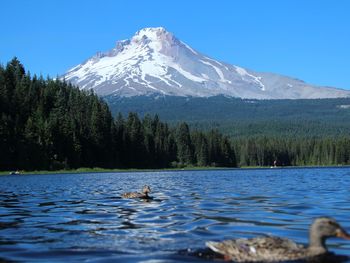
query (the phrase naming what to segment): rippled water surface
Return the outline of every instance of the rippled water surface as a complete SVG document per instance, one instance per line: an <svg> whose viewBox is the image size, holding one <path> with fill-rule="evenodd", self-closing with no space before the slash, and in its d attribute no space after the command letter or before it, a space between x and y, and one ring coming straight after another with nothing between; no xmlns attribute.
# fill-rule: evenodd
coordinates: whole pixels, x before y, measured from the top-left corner
<svg viewBox="0 0 350 263"><path fill-rule="evenodd" d="M307 243L308 226L314 217L325 215L335 217L350 232L350 168L325 169L281 169L157 172L78 174L39 175L16 175L0 177L0 260L40 262L84 261L93 262L128 262L157 260L159 262L200 262L209 260L178 252L188 249L196 250L205 248L205 242L211 240L220 240L269 234L287 237L301 243ZM148 202L137 200L119 198L123 192L140 189L145 184L149 184L153 191L154 200ZM338 254L350 256L350 241L332 239L327 242L329 249Z"/></svg>

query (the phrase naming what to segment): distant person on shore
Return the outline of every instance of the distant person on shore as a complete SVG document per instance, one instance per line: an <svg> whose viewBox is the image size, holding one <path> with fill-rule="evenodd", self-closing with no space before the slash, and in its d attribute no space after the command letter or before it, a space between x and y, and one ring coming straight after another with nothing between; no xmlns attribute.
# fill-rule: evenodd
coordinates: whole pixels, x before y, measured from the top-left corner
<svg viewBox="0 0 350 263"><path fill-rule="evenodd" d="M273 167L277 167L277 160L274 160L273 165Z"/></svg>

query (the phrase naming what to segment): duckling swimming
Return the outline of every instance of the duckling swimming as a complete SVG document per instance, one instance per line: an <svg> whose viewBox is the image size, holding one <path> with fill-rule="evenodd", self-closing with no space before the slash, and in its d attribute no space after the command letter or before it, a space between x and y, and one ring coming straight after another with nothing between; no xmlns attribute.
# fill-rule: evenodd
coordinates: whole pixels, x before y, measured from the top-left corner
<svg viewBox="0 0 350 263"><path fill-rule="evenodd" d="M141 193L137 192L131 192L123 193L122 196L124 198L132 198L149 199L153 199L147 194L151 193L151 189L150 186L146 185L144 187L143 185L142 191Z"/></svg>
<svg viewBox="0 0 350 263"><path fill-rule="evenodd" d="M323 255L325 255L328 251L325 243L327 238L332 237L337 237L350 240L350 235L337 223L335 219L326 217L321 217L316 219L315 219L310 228L309 235L309 244L307 247L297 244L291 240L284 238L269 236L271 237L258 237L250 239L243 238L234 240L228 240L221 242L207 242L205 245L215 252L224 255L225 259L237 262L275 262L308 259Z"/></svg>

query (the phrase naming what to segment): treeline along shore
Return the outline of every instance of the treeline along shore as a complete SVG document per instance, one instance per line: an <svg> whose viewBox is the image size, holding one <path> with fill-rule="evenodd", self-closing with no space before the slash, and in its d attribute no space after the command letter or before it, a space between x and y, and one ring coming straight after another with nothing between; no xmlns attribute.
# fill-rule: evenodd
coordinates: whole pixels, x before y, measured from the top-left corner
<svg viewBox="0 0 350 263"><path fill-rule="evenodd" d="M269 166L275 163L279 165L342 165L350 163L350 136L306 138L300 137L281 137L251 136L235 138L226 136L216 129L203 131L190 129L187 123L181 122L171 126L159 119L157 115L145 115L142 119L135 113L131 112L125 116L118 114L114 119L106 102L90 91L82 91L68 83L55 79L32 76L26 71L18 59L14 58L4 66L0 66L0 170L46 170L73 169L81 167L124 168L161 168L195 166L235 167L240 166Z"/></svg>
<svg viewBox="0 0 350 263"><path fill-rule="evenodd" d="M0 166L0 170L13 170L17 169L34 170L42 169L46 170L67 169L83 167L122 168L158 168L192 166L217 166L232 167L236 166L235 155L230 140L215 130L209 132L191 131L186 123L180 123L174 127L170 127L156 116L146 116L141 120L136 113L130 113L125 118L120 114L114 119L106 103L90 91L86 92L59 80L45 79L35 76L31 77L25 70L22 64L15 58L4 67L0 66L0 73Z"/></svg>

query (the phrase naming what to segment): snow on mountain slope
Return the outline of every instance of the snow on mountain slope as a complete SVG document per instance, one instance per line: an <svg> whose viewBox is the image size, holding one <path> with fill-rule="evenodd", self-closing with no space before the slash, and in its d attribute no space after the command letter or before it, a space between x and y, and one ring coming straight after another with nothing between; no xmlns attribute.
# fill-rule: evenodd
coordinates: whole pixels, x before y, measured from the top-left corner
<svg viewBox="0 0 350 263"><path fill-rule="evenodd" d="M220 62L210 58L196 51L167 31L163 27L158 28L146 28L139 31L129 40L118 41L115 48L105 53L98 53L93 57L71 69L62 77L73 84L77 85L82 89L94 89L97 94L102 96L111 95L123 97L157 94L163 95L205 97L220 95L224 95L233 97L263 99L288 99L350 97L350 91L324 87L316 87L295 79L271 73L258 73L236 66Z"/></svg>

